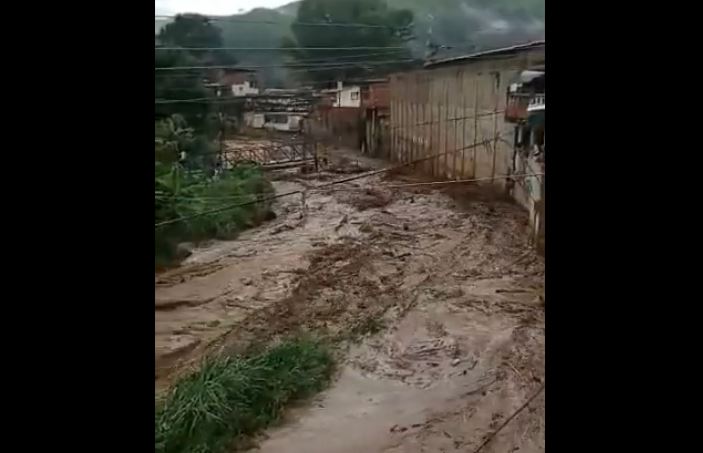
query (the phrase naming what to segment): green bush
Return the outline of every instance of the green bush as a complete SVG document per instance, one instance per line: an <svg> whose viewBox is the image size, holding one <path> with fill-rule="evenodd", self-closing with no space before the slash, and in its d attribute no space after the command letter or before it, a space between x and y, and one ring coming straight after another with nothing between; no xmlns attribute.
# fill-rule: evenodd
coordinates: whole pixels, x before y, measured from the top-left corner
<svg viewBox="0 0 703 453"><path fill-rule="evenodd" d="M217 150L206 129L213 127L190 128L184 116L175 114L155 121L155 223L184 218L188 220L157 227L155 234L155 256L157 268L168 266L179 261L182 257L178 255L178 244L182 242L195 242L212 238L228 239L233 237L241 230L256 225L270 213L270 202L254 203L240 207L227 207L268 197L273 191L271 184L267 181L262 170L255 165L242 165L213 177L217 159Z"/></svg>
<svg viewBox="0 0 703 453"><path fill-rule="evenodd" d="M182 242L196 242L211 238L226 239L235 237L238 232L258 224L266 217L270 210L271 202L267 201L249 204L241 207L229 207L267 197L273 194L273 189L260 167L243 165L224 172L215 179L209 180L202 176L189 176L175 165L171 170L157 166L156 185L155 208L156 222L180 218L195 216L186 220L156 228L155 253L157 267L168 265L178 260L177 245ZM222 211L210 213L222 208Z"/></svg>
<svg viewBox="0 0 703 453"><path fill-rule="evenodd" d="M278 420L285 406L294 400L306 397L322 389L329 381L333 368L333 358L329 349L321 343L307 339L296 339L280 344L252 357L219 357L206 360L199 370L179 381L161 405L157 406L155 421L156 453L215 453L229 451L242 439Z"/></svg>

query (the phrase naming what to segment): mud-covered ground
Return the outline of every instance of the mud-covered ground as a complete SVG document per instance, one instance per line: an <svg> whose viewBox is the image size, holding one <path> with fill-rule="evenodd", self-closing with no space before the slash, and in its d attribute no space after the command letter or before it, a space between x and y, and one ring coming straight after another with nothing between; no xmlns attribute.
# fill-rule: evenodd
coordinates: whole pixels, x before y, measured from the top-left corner
<svg viewBox="0 0 703 453"><path fill-rule="evenodd" d="M283 423L257 439L263 452L413 452L472 451L544 383L544 264L527 243L525 212L513 204L471 186L422 186L387 189L378 185L412 183L411 177L384 174L335 185L326 191L309 193L304 201L300 195L280 198L274 206L278 218L241 235L237 240L201 246L181 267L156 277L156 388L161 390L207 351L237 350L293 332L308 330L333 336L363 338L351 344L334 383L313 402L290 411ZM544 396L543 392L484 448L484 452L544 452ZM274 185L279 194L347 177L357 171L381 167L382 163L336 151L329 170L320 174L279 173Z"/></svg>

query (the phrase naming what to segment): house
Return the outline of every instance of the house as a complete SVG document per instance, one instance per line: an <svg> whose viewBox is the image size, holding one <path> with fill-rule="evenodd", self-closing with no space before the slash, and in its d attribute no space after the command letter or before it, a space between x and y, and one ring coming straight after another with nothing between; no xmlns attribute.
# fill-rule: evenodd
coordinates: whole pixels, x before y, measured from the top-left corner
<svg viewBox="0 0 703 453"><path fill-rule="evenodd" d="M523 121L527 118L527 107L533 97L543 95L545 91L545 81L546 73L543 71L522 71L519 76L518 80L510 84L508 88L507 93L505 116L505 121L516 123Z"/></svg>
<svg viewBox="0 0 703 453"><path fill-rule="evenodd" d="M354 85L338 89L338 96L336 101L333 107L346 107L359 108L361 105L361 87Z"/></svg>
<svg viewBox="0 0 703 453"><path fill-rule="evenodd" d="M249 128L264 129L287 132L298 132L301 128L302 120L307 117L312 108L314 100L310 90L300 89L287 90L283 89L266 89L258 96L247 99L245 104L244 123Z"/></svg>
<svg viewBox="0 0 703 453"><path fill-rule="evenodd" d="M538 156L543 159L544 147L545 86L546 71L523 71L515 83L510 84L507 94L505 117L506 122L515 123L514 145L523 156Z"/></svg>
<svg viewBox="0 0 703 453"><path fill-rule="evenodd" d="M335 89L320 90L326 94L332 94L333 98L332 107L339 108L361 108L369 104L369 100L373 98L372 103L383 102L387 99L387 79L370 79L350 82L346 86L343 81L338 81Z"/></svg>
<svg viewBox="0 0 703 453"><path fill-rule="evenodd" d="M264 122L263 127L266 129L285 132L297 132L301 130L302 121L304 117L302 114L291 112L268 112L264 114Z"/></svg>
<svg viewBox="0 0 703 453"><path fill-rule="evenodd" d="M357 108L361 107L361 87L358 85L353 85L343 86L343 82L339 81L336 91L336 98L333 104L333 107L340 108Z"/></svg>
<svg viewBox="0 0 703 453"><path fill-rule="evenodd" d="M302 121L305 117L304 114L292 112L244 112L244 124L248 127L255 129L264 129L285 132L297 132L301 130Z"/></svg>
<svg viewBox="0 0 703 453"><path fill-rule="evenodd" d="M232 96L239 97L258 95L260 88L259 78L255 70L239 68L229 68L227 69L217 69L211 77L218 85L226 87L231 91Z"/></svg>
<svg viewBox="0 0 703 453"><path fill-rule="evenodd" d="M522 120L526 125L528 119L541 126L543 151L543 130L544 106L544 86L539 94L537 88L522 99L518 110L509 104L510 93L517 93L532 82L544 81L545 65L545 40L540 40L518 45L426 62L423 69L393 74L390 78L390 158L402 162L418 161L415 169L440 179L472 179L478 184L486 184L509 194L530 213L530 224L537 244L543 231L544 205L544 162L536 156L519 153L516 143L517 125Z"/></svg>

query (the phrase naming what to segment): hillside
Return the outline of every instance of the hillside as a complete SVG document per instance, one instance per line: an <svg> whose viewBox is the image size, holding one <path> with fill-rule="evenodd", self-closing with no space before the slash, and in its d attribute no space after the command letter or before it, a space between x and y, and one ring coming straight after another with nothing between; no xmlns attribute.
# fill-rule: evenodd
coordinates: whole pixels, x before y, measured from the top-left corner
<svg viewBox="0 0 703 453"><path fill-rule="evenodd" d="M448 56L509 45L544 38L544 0L387 0L390 7L410 9L414 14L414 32L416 39L409 44L416 57L421 58L427 56L427 42L439 45L452 46L448 49L441 49L436 56ZM220 21L222 30L226 46L278 47L285 36L290 36L290 23L294 20L300 2L293 2L275 9L256 9L246 14L230 16L230 19L280 22L282 25L258 24L244 24ZM283 56L275 53L253 55L238 55L243 64L257 64L261 62L280 62ZM282 82L285 75L283 70L265 71L268 82Z"/></svg>
<svg viewBox="0 0 703 453"><path fill-rule="evenodd" d="M431 32L432 42L439 45L464 45L452 52L479 50L514 44L544 37L545 0L387 0L388 6L398 9L409 9L414 12L416 41L412 45L419 57L423 55ZM299 2L293 2L276 9L280 17L295 16Z"/></svg>
<svg viewBox="0 0 703 453"><path fill-rule="evenodd" d="M390 7L410 9L414 14L414 39L409 45L417 58L426 57L428 50L428 42L449 48L441 48L435 56L448 56L509 45L544 38L544 25L545 5L544 0L387 0ZM284 38L291 37L290 25L295 19L300 2L293 2L275 9L257 8L244 14L215 18L222 32L225 47L280 47ZM282 52L267 51L263 52L240 51L233 54L240 64L248 66L268 66L286 63L286 58ZM290 79L284 68L266 68L261 71L267 86L281 86ZM156 33L168 21L156 21Z"/></svg>

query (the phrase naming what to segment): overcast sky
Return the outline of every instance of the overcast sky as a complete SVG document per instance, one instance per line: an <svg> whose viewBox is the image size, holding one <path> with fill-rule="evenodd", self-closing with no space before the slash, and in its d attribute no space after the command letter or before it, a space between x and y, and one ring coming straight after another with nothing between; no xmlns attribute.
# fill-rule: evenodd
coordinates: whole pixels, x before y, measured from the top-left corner
<svg viewBox="0 0 703 453"><path fill-rule="evenodd" d="M191 12L214 15L225 15L236 14L243 10L243 12L258 7L264 7L271 8L280 6L291 2L293 0L155 0L155 14L160 15L172 15L178 13Z"/></svg>

